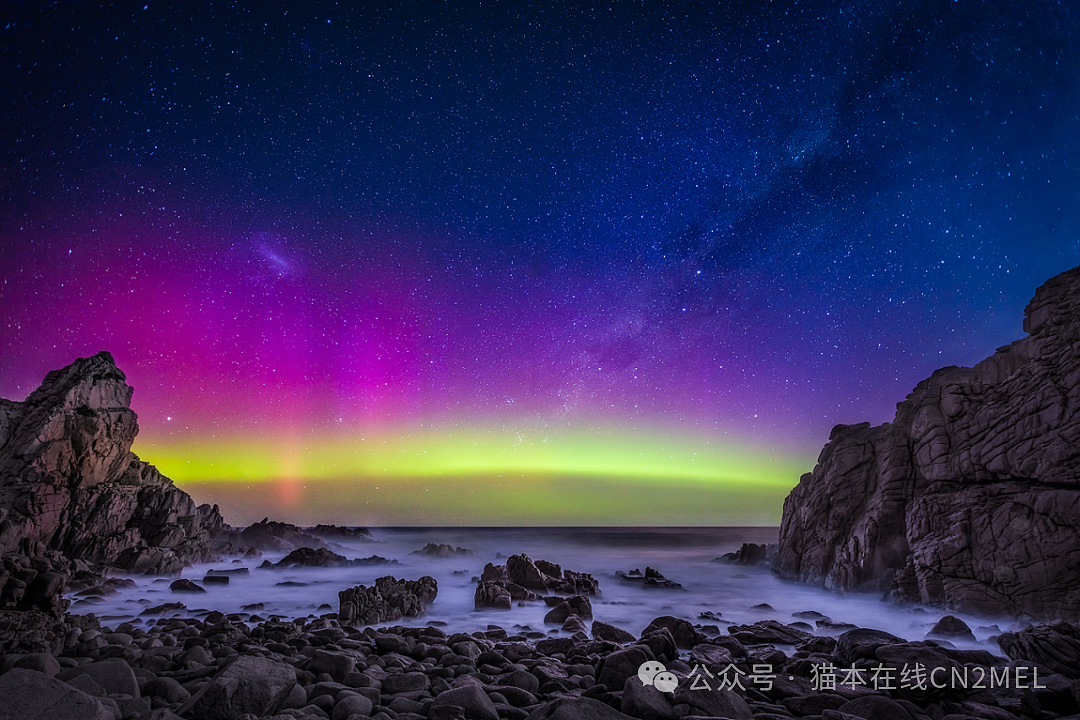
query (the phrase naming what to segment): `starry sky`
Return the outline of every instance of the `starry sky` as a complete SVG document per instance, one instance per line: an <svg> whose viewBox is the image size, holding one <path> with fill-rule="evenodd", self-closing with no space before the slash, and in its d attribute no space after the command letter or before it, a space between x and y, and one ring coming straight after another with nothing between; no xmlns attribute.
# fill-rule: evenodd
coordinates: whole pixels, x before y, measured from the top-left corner
<svg viewBox="0 0 1080 720"><path fill-rule="evenodd" d="M262 517L355 524L777 524L783 498L838 423L885 422L913 385L940 366L972 364L1020 336L1023 307L1042 281L1080 262L1080 6L1069 2L795 2L662 3L640 2L203 3L8 3L0 22L0 396L22 400L50 370L106 348L129 377L141 430L135 449L201 501L220 502L227 520L242 524Z"/></svg>

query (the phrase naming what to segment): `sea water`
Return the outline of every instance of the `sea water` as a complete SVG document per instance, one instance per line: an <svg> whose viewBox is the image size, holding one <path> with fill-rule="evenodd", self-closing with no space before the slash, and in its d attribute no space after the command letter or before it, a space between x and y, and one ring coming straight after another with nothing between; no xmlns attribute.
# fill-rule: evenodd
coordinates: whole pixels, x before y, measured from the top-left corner
<svg viewBox="0 0 1080 720"><path fill-rule="evenodd" d="M563 569L589 573L599 581L600 594L592 599L594 618L620 627L637 636L656 616L669 615L721 628L772 618L786 624L800 620L793 613L816 610L836 622L884 630L909 640L921 640L943 614L961 617L975 631L976 642L953 641L957 647L981 647L997 650L992 638L1013 624L1009 618L981 617L929 607L896 603L879 595L838 593L777 578L767 566L748 567L713 561L724 554L738 550L742 543L776 543L778 529L756 527L682 528L437 528L371 528L372 540L334 539L330 548L350 559L376 555L398 564L342 568L258 569L263 560L278 561L285 553L265 553L261 559L226 559L185 569L182 576L204 587L206 594L171 592L169 585L175 578L132 576L135 586L106 597L74 598L71 613L93 613L113 628L121 622L151 623L156 617L198 616L212 610L242 614L244 606L262 603L257 615L293 618L321 615L338 609L338 591L357 585L370 585L380 576L413 579L426 575L436 578L439 593L422 618L404 618L389 624L415 626L437 621L449 632L472 632L498 625L512 635L529 629L557 636L568 634L542 621L549 608L542 600L517 603L509 610L474 610L474 590L486 563L504 564L507 556L520 553L559 564ZM650 566L683 589L648 588L637 582L621 580L615 572L643 571ZM429 543L448 544L475 553L441 558L415 553ZM202 583L207 571L249 567L249 574L232 575L227 585ZM186 610L143 615L151 607L174 602L184 603ZM838 634L842 630L822 628L816 634ZM720 619L701 619L705 611Z"/></svg>

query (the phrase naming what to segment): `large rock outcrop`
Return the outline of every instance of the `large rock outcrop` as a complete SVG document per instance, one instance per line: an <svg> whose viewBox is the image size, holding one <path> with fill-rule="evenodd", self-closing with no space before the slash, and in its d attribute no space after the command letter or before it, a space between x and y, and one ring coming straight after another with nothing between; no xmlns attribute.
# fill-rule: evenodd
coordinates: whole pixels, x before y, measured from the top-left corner
<svg viewBox="0 0 1080 720"><path fill-rule="evenodd" d="M22 402L0 400L0 554L18 551L29 543L60 552L70 560L138 572L175 573L188 563L209 560L212 537L226 527L216 507L196 506L191 497L130 451L139 426L129 404L133 391L109 353L103 352L48 374L40 387Z"/></svg>
<svg viewBox="0 0 1080 720"><path fill-rule="evenodd" d="M1029 334L971 368L949 367L936 371L898 405L894 421L874 428L867 424L834 427L813 471L805 475L786 500L774 570L780 575L837 589L891 590L896 597L986 613L1028 614L1037 618L1080 619L1080 267L1056 276L1039 288L1025 311L1024 330Z"/></svg>
<svg viewBox="0 0 1080 720"><path fill-rule="evenodd" d="M417 617L424 614L428 605L436 598L438 591L437 581L430 576L424 576L416 580L396 579L391 576L379 577L371 587L361 585L339 591L339 608L338 619L343 623L354 623L362 625L371 625L398 620L404 617Z"/></svg>

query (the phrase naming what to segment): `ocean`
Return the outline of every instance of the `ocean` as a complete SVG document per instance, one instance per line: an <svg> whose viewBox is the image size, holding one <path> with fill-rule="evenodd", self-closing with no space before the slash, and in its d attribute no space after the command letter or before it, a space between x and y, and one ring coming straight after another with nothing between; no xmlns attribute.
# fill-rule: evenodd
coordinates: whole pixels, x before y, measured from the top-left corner
<svg viewBox="0 0 1080 720"><path fill-rule="evenodd" d="M496 624L512 635L535 630L555 636L568 634L542 621L549 608L541 601L517 603L509 610L473 609L475 584L486 563L504 564L506 555L522 554L560 564L562 568L592 574L599 582L600 594L592 600L594 617L639 635L654 617L670 615L721 628L771 618L787 624L801 620L792 614L814 610L836 622L880 629L909 640L921 640L941 616L952 613L973 629L977 642L953 642L958 647L998 649L992 638L1015 623L1013 619L975 616L915 605L901 605L877 595L834 592L777 578L768 568L712 562L716 557L739 549L742 543L776 543L778 528L754 527L653 527L423 528L370 528L373 541L337 542L331 548L349 558L384 557L399 564L344 568L258 569L263 560L278 561L285 553L265 553L261 559L228 559L185 569L182 576L206 588L206 594L172 592L168 586L175 578L130 576L136 585L105 597L74 597L70 613L93 613L112 628L124 621L145 624L176 614L196 616L212 611L296 618L338 611L338 591L357 585L370 585L380 576L413 579L429 574L438 582L438 595L424 616L387 623L408 626L440 622L448 631L475 632ZM683 589L649 588L619 579L615 572L643 571L650 566ZM438 558L414 553L430 543L446 544L471 550L475 555ZM203 584L207 570L249 568L249 574L234 574L227 585ZM186 610L144 615L149 608L172 602L185 603ZM843 629L821 627L816 634L838 635ZM260 602L262 610L242 610ZM719 619L700 618L706 612Z"/></svg>

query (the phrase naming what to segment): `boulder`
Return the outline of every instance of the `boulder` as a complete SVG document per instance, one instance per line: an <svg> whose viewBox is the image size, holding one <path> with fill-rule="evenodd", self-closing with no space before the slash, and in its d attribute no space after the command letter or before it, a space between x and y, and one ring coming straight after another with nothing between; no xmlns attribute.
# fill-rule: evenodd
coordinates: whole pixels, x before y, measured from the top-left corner
<svg viewBox="0 0 1080 720"><path fill-rule="evenodd" d="M291 665L266 658L253 656L238 656L236 660L227 665L178 709L177 714L207 720L233 720L246 712L256 716L274 715L283 705L296 683L296 673Z"/></svg>
<svg viewBox="0 0 1080 720"><path fill-rule="evenodd" d="M172 703L182 703L190 698L190 692L185 688L176 680L170 677L159 677L147 681L141 688L141 694L145 697L158 697L167 702Z"/></svg>
<svg viewBox="0 0 1080 720"><path fill-rule="evenodd" d="M465 717L471 720L499 720L499 714L491 700L480 685L471 683L440 692L434 699L432 707L449 706L455 706L463 709Z"/></svg>
<svg viewBox="0 0 1080 720"><path fill-rule="evenodd" d="M340 622L347 624L353 623L369 625L397 620L403 617L416 617L422 615L437 595L438 590L436 580L430 576L424 576L417 580L398 580L388 575L376 580L370 588L362 585L340 591L338 618Z"/></svg>
<svg viewBox="0 0 1080 720"><path fill-rule="evenodd" d="M664 626L643 633L637 645L648 648L658 660L666 663L679 658L679 647L670 630Z"/></svg>
<svg viewBox="0 0 1080 720"><path fill-rule="evenodd" d="M626 682L627 678L636 677L640 666L645 662L656 660L649 649L638 646L632 646L627 648L612 652L602 659L596 666L596 680L610 689L621 690Z"/></svg>
<svg viewBox="0 0 1080 720"><path fill-rule="evenodd" d="M539 593L547 593L547 585L543 577L533 561L525 554L509 556L506 565L508 577L510 581L527 589Z"/></svg>
<svg viewBox="0 0 1080 720"><path fill-rule="evenodd" d="M543 704L527 716L526 720L633 720L630 715L625 714L598 700L586 697L561 697Z"/></svg>
<svg viewBox="0 0 1080 720"><path fill-rule="evenodd" d="M945 615L931 628L926 637L935 637L947 639L976 641L976 639L970 628L963 620L950 615Z"/></svg>
<svg viewBox="0 0 1080 720"><path fill-rule="evenodd" d="M172 582L169 587L172 592L201 593L205 593L206 590L192 581L188 579L181 578Z"/></svg>
<svg viewBox="0 0 1080 720"><path fill-rule="evenodd" d="M135 698L140 697L140 691L137 679L131 667L124 660L110 659L81 665L61 672L57 675L58 679L68 681L80 675L85 675L91 678L109 694L125 694Z"/></svg>
<svg viewBox="0 0 1080 720"><path fill-rule="evenodd" d="M1032 661L1042 665L1057 673L1074 680L1080 679L1080 626L1062 621L1032 626L1017 632L1006 632L999 636L998 642L1002 650L1010 659L1018 661Z"/></svg>
<svg viewBox="0 0 1080 720"><path fill-rule="evenodd" d="M510 580L506 565L496 565L492 563L487 563L480 577L481 582L490 581L499 583L505 586Z"/></svg>
<svg viewBox="0 0 1080 720"><path fill-rule="evenodd" d="M366 717L370 715L373 708L373 701L364 695L354 694L342 696L335 704L333 709L332 720L347 720L353 717Z"/></svg>
<svg viewBox="0 0 1080 720"><path fill-rule="evenodd" d="M762 620L749 625L732 625L728 627L729 634L744 644L784 644L797 645L810 638L812 634L774 620Z"/></svg>
<svg viewBox="0 0 1080 720"><path fill-rule="evenodd" d="M77 564L56 551L44 548L42 543L24 538L18 543L17 549L0 557L0 610L37 611L58 620L71 603L63 595L69 576L77 572ZM5 513L0 508L0 520ZM101 576L94 575L94 582Z"/></svg>
<svg viewBox="0 0 1080 720"><path fill-rule="evenodd" d="M705 637L693 627L689 621L671 616L661 616L653 619L650 623L642 632L643 636L661 628L669 630L677 645L681 649L691 649L697 644L704 641Z"/></svg>
<svg viewBox="0 0 1080 720"><path fill-rule="evenodd" d="M710 691L691 689L692 683L684 682L680 683L676 690L672 701L673 705L684 704L693 708L695 714L710 717L725 718L729 720L752 720L753 716L751 709L743 698L733 690L716 687Z"/></svg>
<svg viewBox="0 0 1080 720"><path fill-rule="evenodd" d="M51 677L56 676L61 670L61 666L55 657L49 653L32 653L19 656L12 666L15 668L21 668L38 671Z"/></svg>
<svg viewBox="0 0 1080 720"><path fill-rule="evenodd" d="M724 668L735 661L730 650L724 647L705 642L695 646L690 655L690 664L693 665L697 664L710 669L719 668Z"/></svg>
<svg viewBox="0 0 1080 720"><path fill-rule="evenodd" d="M606 640L620 644L632 642L636 640L635 636L627 631L610 624L599 621L594 621L592 627L592 635L595 639L602 640Z"/></svg>
<svg viewBox="0 0 1080 720"><path fill-rule="evenodd" d="M678 717L672 707L671 694L663 692L651 684L645 685L637 675L627 678L622 688L621 710L632 717L644 720L674 720Z"/></svg>
<svg viewBox="0 0 1080 720"><path fill-rule="evenodd" d="M578 595L569 598L560 602L551 609L544 617L544 622L552 624L560 624L566 621L572 615L576 615L581 618L588 619L592 619L592 607L588 596Z"/></svg>
<svg viewBox="0 0 1080 720"><path fill-rule="evenodd" d="M320 649L316 649L311 659L307 664L305 669L317 676L323 673L329 674L335 682L343 682L345 677L354 671L356 664L356 659L349 655Z"/></svg>
<svg viewBox="0 0 1080 720"><path fill-rule="evenodd" d="M1039 619L1080 620L1080 566L1072 560L1080 554L1080 349L1080 267L1054 277L1038 289L1025 311L1024 329L1028 334L971 368L945 367L918 384L897 409L893 422L872 428L868 423L834 428L813 472L805 474L785 502L780 537L773 568L779 575L839 590L890 591L895 597L985 614L1027 614Z"/></svg>
<svg viewBox="0 0 1080 720"><path fill-rule="evenodd" d="M904 643L903 639L885 631L868 628L858 628L844 632L837 638L836 651L838 656L849 664L861 659L873 659L878 648L885 645Z"/></svg>
<svg viewBox="0 0 1080 720"><path fill-rule="evenodd" d="M495 581L482 581L478 583L474 596L474 605L475 609L493 608L510 610L512 606L512 599L510 591Z"/></svg>
<svg viewBox="0 0 1080 720"><path fill-rule="evenodd" d="M3 701L0 705L0 720L112 720L113 716L98 699L83 692L60 680L32 670L18 668L0 675L0 697Z"/></svg>

